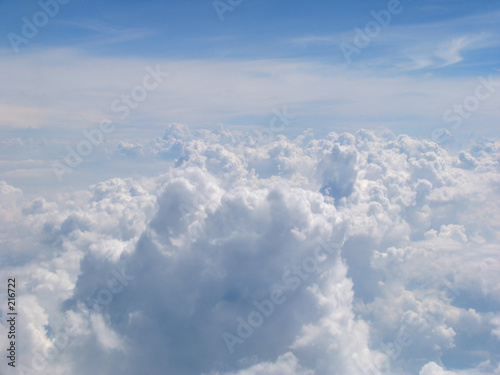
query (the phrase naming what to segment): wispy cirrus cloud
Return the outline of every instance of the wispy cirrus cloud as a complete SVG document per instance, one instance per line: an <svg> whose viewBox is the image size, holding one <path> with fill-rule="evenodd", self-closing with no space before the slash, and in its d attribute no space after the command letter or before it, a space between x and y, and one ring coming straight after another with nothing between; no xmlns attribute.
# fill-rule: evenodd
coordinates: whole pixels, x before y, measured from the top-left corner
<svg viewBox="0 0 500 375"><path fill-rule="evenodd" d="M174 60L160 59L152 61L171 74L160 87L134 110L129 119L129 123L142 124L147 123L149 129L159 129L168 121L200 126L209 126L221 122L231 125L263 125L273 108L287 105L298 115L297 126L325 128L336 126L346 129L361 126L367 127L406 128L408 133L428 135L442 120L442 113L456 101L463 101L477 86L476 77L444 77L422 74L410 75L402 71L411 69L409 59L392 61L393 65L401 64L400 70L391 74L377 68L388 59L374 60L351 69L342 64L330 64L310 59L213 60L209 59ZM48 52L33 51L29 59L5 56L0 63L0 69L11 72L0 90L0 96L9 107L8 116L0 120L0 126L10 129L25 129L31 127L59 129L67 131L90 127L104 118L117 118L110 104L122 95L130 95L130 91L145 74L144 67L152 64L151 59L90 56L79 49L59 49ZM486 132L493 129L491 119L500 114L493 98L481 104L480 110L475 112L475 121L485 125L480 129ZM470 41L465 40L451 44L436 64L443 64L443 58L452 61L463 52L463 45L470 45ZM417 52L411 64L430 59L431 52ZM44 97L43 102L35 102L37 97ZM143 125L134 125L138 130ZM14 104L12 97L18 98Z"/></svg>
<svg viewBox="0 0 500 375"><path fill-rule="evenodd" d="M96 47L101 45L105 45L135 41L150 37L155 34L153 30L144 28L139 28L121 27L92 19L81 19L79 20L56 20L58 24L64 27L83 30L87 32L77 44L81 46L81 47L88 46Z"/></svg>
<svg viewBox="0 0 500 375"><path fill-rule="evenodd" d="M483 54L489 54L500 45L500 34L494 26L500 21L500 12L451 19L444 21L426 22L402 24L397 19L400 15L393 15L390 23L376 36L370 39L369 44L361 50L360 54L353 54L353 62L359 66L379 67L387 72L396 70L401 72L425 69L434 70L462 63L468 67L472 65L480 66L497 62L490 57L482 58ZM337 46L337 52L341 43L350 43L355 47L353 40L357 32L354 28L350 30L328 35L318 34L292 38L288 42L299 47L316 46L322 45L331 48ZM359 24L358 28L363 31L364 24Z"/></svg>

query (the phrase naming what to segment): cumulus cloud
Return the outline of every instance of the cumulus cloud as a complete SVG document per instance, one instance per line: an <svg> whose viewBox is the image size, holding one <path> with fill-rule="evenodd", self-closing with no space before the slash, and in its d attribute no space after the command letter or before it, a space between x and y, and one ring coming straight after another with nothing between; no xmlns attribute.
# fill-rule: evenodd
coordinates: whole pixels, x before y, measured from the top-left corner
<svg viewBox="0 0 500 375"><path fill-rule="evenodd" d="M246 134L221 128L217 131L191 130L176 123L168 127L164 137L147 142L121 143L112 151L115 158L168 161L170 166L153 177L112 179L92 185L85 191L63 195L55 200L44 197L21 203L22 191L5 183L1 184L3 219L15 223L16 230L1 237L2 243L18 252L2 264L2 274L18 275L24 322L19 327L23 344L19 356L22 365L44 374L122 373L239 375L254 374L422 374L495 373L500 358L490 347L498 344L500 293L499 282L500 178L498 141L484 142L454 156L435 143L406 136L360 130L354 134L333 134L317 139L310 131L292 140L278 135L265 141L256 133ZM5 313L2 309L2 335L6 329Z"/></svg>
<svg viewBox="0 0 500 375"><path fill-rule="evenodd" d="M0 217L3 222L10 222L14 220L19 217L20 212L19 208L16 203L22 196L22 191L19 189L9 185L4 181L0 181Z"/></svg>
<svg viewBox="0 0 500 375"><path fill-rule="evenodd" d="M445 370L434 362L430 362L423 367L419 374L420 375L456 375L456 373L448 371Z"/></svg>

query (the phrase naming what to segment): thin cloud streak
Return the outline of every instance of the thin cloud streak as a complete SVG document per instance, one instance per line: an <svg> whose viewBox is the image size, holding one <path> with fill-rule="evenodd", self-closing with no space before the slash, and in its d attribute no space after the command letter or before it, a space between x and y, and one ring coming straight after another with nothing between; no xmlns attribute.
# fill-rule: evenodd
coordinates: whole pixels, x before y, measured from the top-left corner
<svg viewBox="0 0 500 375"><path fill-rule="evenodd" d="M138 127L151 126L162 127L165 123L177 122L199 127L223 122L229 125L259 124L258 118L268 115L273 108L286 104L300 114L304 126L310 127L314 121L319 126L344 126L355 123L385 123L388 128L395 122L414 130L433 127L442 121L442 114L454 101L462 101L475 87L476 78L440 78L436 76L415 76L400 74L389 76L380 73L375 68L353 70L341 65L334 66L312 60L255 60L233 61L199 60L157 60L158 64L170 75L163 85L132 113L129 120ZM0 68L11 72L10 78L0 91L0 96L8 101L13 95L22 99L17 101L18 110L11 114L8 121L1 121L1 126L7 128L48 127L66 129L86 128L105 117L117 117L109 107L113 99L129 92L144 75L144 67L151 64L151 60L91 57L76 50L56 50L57 60L46 58L46 54L33 54L31 59L6 58L0 62ZM55 116L43 117L34 125L33 118L23 113L22 108L32 108L52 112ZM477 118L486 125L490 117L500 115L499 110L488 100L476 114L488 113L488 118ZM43 105L35 106L30 97L45 97ZM25 71L33 71L33 76L26 76ZM35 74L43 69L43 76ZM69 94L68 85L73 89Z"/></svg>

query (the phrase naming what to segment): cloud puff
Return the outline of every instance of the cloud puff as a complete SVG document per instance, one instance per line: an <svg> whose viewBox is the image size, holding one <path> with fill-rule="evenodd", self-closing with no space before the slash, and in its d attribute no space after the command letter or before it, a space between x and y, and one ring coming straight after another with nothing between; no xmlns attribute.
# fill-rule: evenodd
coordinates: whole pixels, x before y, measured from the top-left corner
<svg viewBox="0 0 500 375"><path fill-rule="evenodd" d="M4 181L0 181L0 210L1 220L4 222L9 222L14 220L19 217L20 212L19 208L16 203L22 196L22 191L19 189L9 185Z"/></svg>
<svg viewBox="0 0 500 375"><path fill-rule="evenodd" d="M120 373L245 374L389 374L393 373L458 374L477 368L492 372L498 367L499 357L489 348L498 344L498 309L500 305L498 245L500 227L499 154L498 142L485 142L455 156L429 141L361 130L353 134L331 134L318 140L310 131L292 140L277 135L265 142L257 133L249 134L223 129L213 132L189 130L178 124L169 126L162 139L118 145L113 154L116 159L133 159L137 165L154 160L168 160L169 168L157 171L157 177L112 179L91 186L87 191L64 195L52 202L45 197L14 205L8 202L22 197L20 190L4 183L2 207L18 229L1 240L19 248L2 269L2 273L19 275L26 325L20 325L22 365L52 374ZM23 241L13 239L22 232Z"/></svg>
<svg viewBox="0 0 500 375"><path fill-rule="evenodd" d="M434 362L430 362L423 367L419 374L420 375L456 375L456 373L444 370L438 365Z"/></svg>
<svg viewBox="0 0 500 375"><path fill-rule="evenodd" d="M292 353L289 352L279 357L275 363L263 362L252 366L247 369L241 370L237 372L226 373L226 375L286 375L290 374L303 375L311 375L315 373L310 370L306 370L302 369L298 366L297 359Z"/></svg>

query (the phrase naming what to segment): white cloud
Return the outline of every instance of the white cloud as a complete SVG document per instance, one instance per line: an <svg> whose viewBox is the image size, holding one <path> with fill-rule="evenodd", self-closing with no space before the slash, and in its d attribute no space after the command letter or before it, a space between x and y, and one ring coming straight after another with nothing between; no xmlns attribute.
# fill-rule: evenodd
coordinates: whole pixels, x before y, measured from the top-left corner
<svg viewBox="0 0 500 375"><path fill-rule="evenodd" d="M92 185L88 190L50 199L43 197L23 203L20 190L3 182L2 208L16 230L4 234L3 244L17 250L2 264L2 275L18 275L25 308L20 357L28 367L35 355L46 359L45 373L78 375L91 372L135 374L147 368L150 375L163 373L244 375L249 374L360 375L368 373L473 374L476 368L493 372L500 363L488 344L498 341L498 308L500 304L498 242L500 231L499 151L498 142L482 143L459 155L450 154L434 143L405 136L360 131L355 134L332 134L317 140L310 132L290 141L281 135L265 145L238 141L238 133L223 129L213 132L193 131L174 124L161 139L118 147L112 157L132 159L136 163L164 160L172 161L166 170L159 164L156 177L112 179ZM323 250L323 244L343 244L342 249ZM270 302L281 289L282 303ZM229 346L223 333L230 333L235 341ZM456 358L467 357L466 367ZM134 151L124 156L124 148Z"/></svg>
<svg viewBox="0 0 500 375"><path fill-rule="evenodd" d="M305 370L300 367L296 358L292 353L288 352L278 358L275 363L266 362L253 365L247 369L241 370L235 373L235 372L226 373L223 375L311 375L315 373L311 370Z"/></svg>
<svg viewBox="0 0 500 375"><path fill-rule="evenodd" d="M7 222L12 221L19 217L20 212L19 208L16 203L22 196L22 191L19 189L9 185L4 181L0 181L0 214L1 220Z"/></svg>
<svg viewBox="0 0 500 375"><path fill-rule="evenodd" d="M443 112L457 101L461 101L473 92L477 85L475 78L459 77L452 79L435 76L382 73L369 64L352 70L346 69L343 63L327 64L317 61L287 60L223 61L203 60L159 60L154 62L171 75L129 114L126 128L117 125L121 141L125 132L133 131L132 139L144 136L144 128L132 125L148 123L148 130L165 127L165 121L191 124L198 127L213 126L221 121L231 125L267 125L275 109L287 105L291 113L297 116L290 127L312 126L323 129L340 128L357 129L363 126L372 128L385 127L401 129L420 135L425 128L426 136L441 121ZM65 138L75 138L68 131L78 132L95 126L103 119L110 119L120 125L119 116L110 109L112 101L130 92L146 74L145 67L152 65L150 60L138 59L98 58L74 49L55 49L45 52L32 52L26 57L6 56L0 63L0 69L9 72L4 89L0 93L7 103L0 126L5 129L54 129L65 134ZM414 59L433 59L440 63L454 61L464 48L462 43L452 42L457 38L443 41L446 47L432 46L432 51L407 52L415 55ZM493 130L492 121L499 114L494 99L483 102L474 120L482 125L473 130ZM467 46L479 44L476 37L466 35ZM32 104L34 98L44 97L45 101L37 105ZM414 45L411 40L400 42L408 46ZM68 93L68 87L77 92L77 96ZM404 31L397 31L397 35L405 35ZM21 98L13 103L11 97ZM444 58L437 58L435 54L442 54Z"/></svg>
<svg viewBox="0 0 500 375"><path fill-rule="evenodd" d="M419 374L420 375L456 375L456 373L448 371L445 370L434 362L430 362L423 367Z"/></svg>

